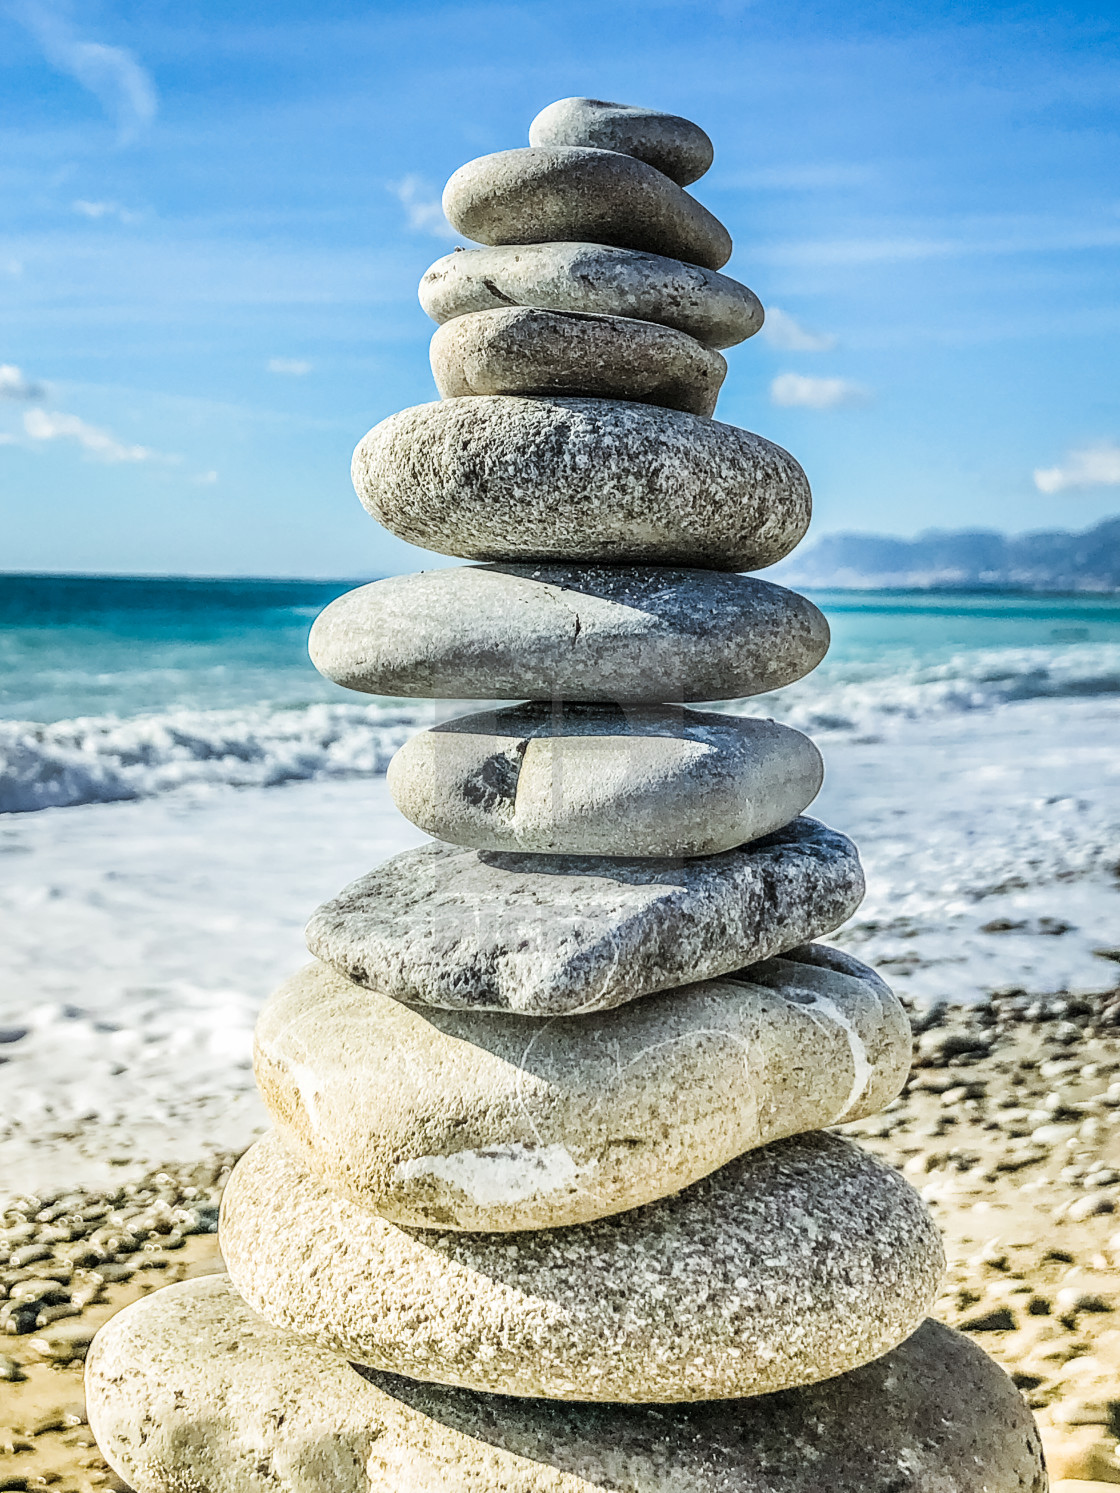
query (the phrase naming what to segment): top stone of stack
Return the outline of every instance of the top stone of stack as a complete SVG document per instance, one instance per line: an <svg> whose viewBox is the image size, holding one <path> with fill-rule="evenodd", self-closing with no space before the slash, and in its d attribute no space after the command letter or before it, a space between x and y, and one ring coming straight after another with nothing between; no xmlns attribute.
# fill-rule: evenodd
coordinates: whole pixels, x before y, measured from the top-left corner
<svg viewBox="0 0 1120 1493"><path fill-rule="evenodd" d="M682 187L703 176L711 166L715 151L709 136L696 124L673 114L589 98L573 97L553 102L538 114L529 127L530 146L582 146L609 150L635 157L654 167Z"/></svg>

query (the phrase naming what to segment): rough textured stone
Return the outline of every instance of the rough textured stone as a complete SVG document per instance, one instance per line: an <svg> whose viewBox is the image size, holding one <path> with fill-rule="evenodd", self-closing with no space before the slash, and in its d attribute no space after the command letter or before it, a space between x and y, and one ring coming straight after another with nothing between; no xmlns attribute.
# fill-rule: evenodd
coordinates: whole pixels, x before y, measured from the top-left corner
<svg viewBox="0 0 1120 1493"><path fill-rule="evenodd" d="M727 366L723 356L676 329L637 319L520 307L469 313L442 325L431 339L430 360L437 388L443 398L493 394L577 395L646 402L707 417L712 415Z"/></svg>
<svg viewBox="0 0 1120 1493"><path fill-rule="evenodd" d="M830 642L827 619L808 599L758 578L698 570L543 565L457 567L386 579L349 592L332 602L314 622L308 646L319 671L345 687L382 695L470 699L566 698L588 701L645 702L732 699L776 689L810 672L822 659Z"/></svg>
<svg viewBox="0 0 1120 1493"><path fill-rule="evenodd" d="M443 210L454 228L476 242L492 245L536 243L554 241L589 241L648 251L718 270L729 258L733 247L727 230L709 211L661 172L634 157L607 150L561 146L511 149L480 157L459 168L448 181L443 194Z"/></svg>
<svg viewBox="0 0 1120 1493"><path fill-rule="evenodd" d="M715 152L709 136L693 122L672 114L590 98L574 97L556 101L540 112L530 124L529 139L531 146L587 146L620 152L641 159L683 186L697 180L710 168Z"/></svg>
<svg viewBox="0 0 1120 1493"><path fill-rule="evenodd" d="M811 510L809 486L800 465L780 447L735 426L653 406L606 400L482 396L421 405L391 416L369 431L355 452L352 471L355 488L368 511L398 537L439 552L481 559L588 560L614 564L678 564L733 571L757 569L778 561L797 544L807 528Z"/></svg>
<svg viewBox="0 0 1120 1493"><path fill-rule="evenodd" d="M672 258L592 243L558 242L457 250L435 262L420 281L419 298L426 313L440 323L468 313L513 306L536 306L561 311L614 315L660 323L678 329L710 347L729 347L754 335L764 323L763 307L752 291L729 277Z"/></svg>
<svg viewBox="0 0 1120 1493"><path fill-rule="evenodd" d="M853 914L865 889L853 842L807 817L750 846L693 861L669 862L478 852L435 842L392 858L321 906L306 927L309 951L353 980L401 999L447 1009L507 1010L540 1015L567 1015L616 1007L641 996L741 969L831 931Z"/></svg>
<svg viewBox="0 0 1120 1493"><path fill-rule="evenodd" d="M944 1266L940 1237L921 1199L900 1174L836 1135L821 1133L782 1140L743 1156L677 1195L610 1219L534 1233L471 1234L406 1230L330 1191L295 1162L274 1135L252 1146L236 1167L224 1195L219 1237L231 1279L248 1304L275 1324L373 1368L482 1391L588 1401L636 1402L708 1399L765 1393L839 1374L885 1353L915 1330L934 1300Z"/></svg>
<svg viewBox="0 0 1120 1493"><path fill-rule="evenodd" d="M484 1395L351 1367L334 1355L271 1327L240 1300L224 1275L176 1284L138 1301L113 1318L98 1335L85 1379L90 1424L107 1459L141 1493L437 1493L882 1493L1046 1493L1038 1435L1023 1399L1003 1371L966 1337L930 1319L885 1357L836 1379L763 1397L663 1407L582 1405Z"/></svg>
<svg viewBox="0 0 1120 1493"><path fill-rule="evenodd" d="M441 1012L411 1006L352 983L322 964L307 966L273 994L256 1023L255 1062L258 1085L288 1147L332 1188L401 1225L478 1231L543 1229L581 1223L641 1206L689 1185L746 1151L780 1138L875 1114L900 1092L910 1066L910 1024L897 998L865 968L866 980L790 959L775 959L732 976L651 996L605 1016L544 1019L486 1013Z"/></svg>
<svg viewBox="0 0 1120 1493"><path fill-rule="evenodd" d="M478 849L635 857L701 857L729 850L773 832L797 817L814 800L823 780L822 756L808 737L774 721L664 707L558 704L536 703L460 717L416 734L397 751L388 767L388 785L396 806L406 817L437 839Z"/></svg>

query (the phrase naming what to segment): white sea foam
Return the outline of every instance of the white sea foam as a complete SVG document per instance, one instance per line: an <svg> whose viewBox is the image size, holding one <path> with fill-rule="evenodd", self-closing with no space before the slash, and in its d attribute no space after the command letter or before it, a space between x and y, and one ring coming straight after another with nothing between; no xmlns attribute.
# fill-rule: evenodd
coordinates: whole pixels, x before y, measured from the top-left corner
<svg viewBox="0 0 1120 1493"><path fill-rule="evenodd" d="M392 753L416 728L472 707L458 702L415 701L173 711L127 718L87 717L48 724L0 721L0 813L147 798L199 784L264 787L302 781L366 777L383 773ZM818 736L867 735L907 721L979 713L1016 700L1089 698L1120 694L1120 646L1098 645L967 651L938 663L850 660L828 661L810 677L773 694L719 707L756 715L771 715Z"/></svg>

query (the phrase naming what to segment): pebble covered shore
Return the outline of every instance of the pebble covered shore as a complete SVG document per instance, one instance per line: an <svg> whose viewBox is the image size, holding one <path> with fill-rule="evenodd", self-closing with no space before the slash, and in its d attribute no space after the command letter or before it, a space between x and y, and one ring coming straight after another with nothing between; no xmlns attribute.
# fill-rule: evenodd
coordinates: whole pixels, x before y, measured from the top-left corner
<svg viewBox="0 0 1120 1493"><path fill-rule="evenodd" d="M933 1209L949 1255L949 1270L935 1314L968 1333L1012 1374L1040 1420L1052 1478L1120 1485L1120 981L1112 994L1038 999L1008 994L987 1006L914 1012L914 1067L905 1093L880 1115L841 1128L877 1155L902 1169ZM128 1180L112 1192L82 1191L6 1200L0 1233L0 1490L51 1487L62 1493L126 1487L104 1464L85 1423L81 1374L85 1348L97 1327L122 1307L162 1285L220 1269L215 1229L218 1202L234 1158L217 1156L193 1168L178 1168Z"/></svg>

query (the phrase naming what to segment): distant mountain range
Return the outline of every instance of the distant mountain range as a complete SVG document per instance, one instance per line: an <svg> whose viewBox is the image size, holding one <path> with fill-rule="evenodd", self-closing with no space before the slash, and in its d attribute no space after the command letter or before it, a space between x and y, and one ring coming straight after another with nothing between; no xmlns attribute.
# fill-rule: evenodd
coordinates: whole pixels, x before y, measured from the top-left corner
<svg viewBox="0 0 1120 1493"><path fill-rule="evenodd" d="M843 533L825 536L766 571L766 576L784 584L812 587L865 589L1021 588L1026 590L1120 592L1120 518L1113 518L1081 533L1047 531L1012 537L988 530L929 531L911 540L871 534Z"/></svg>

